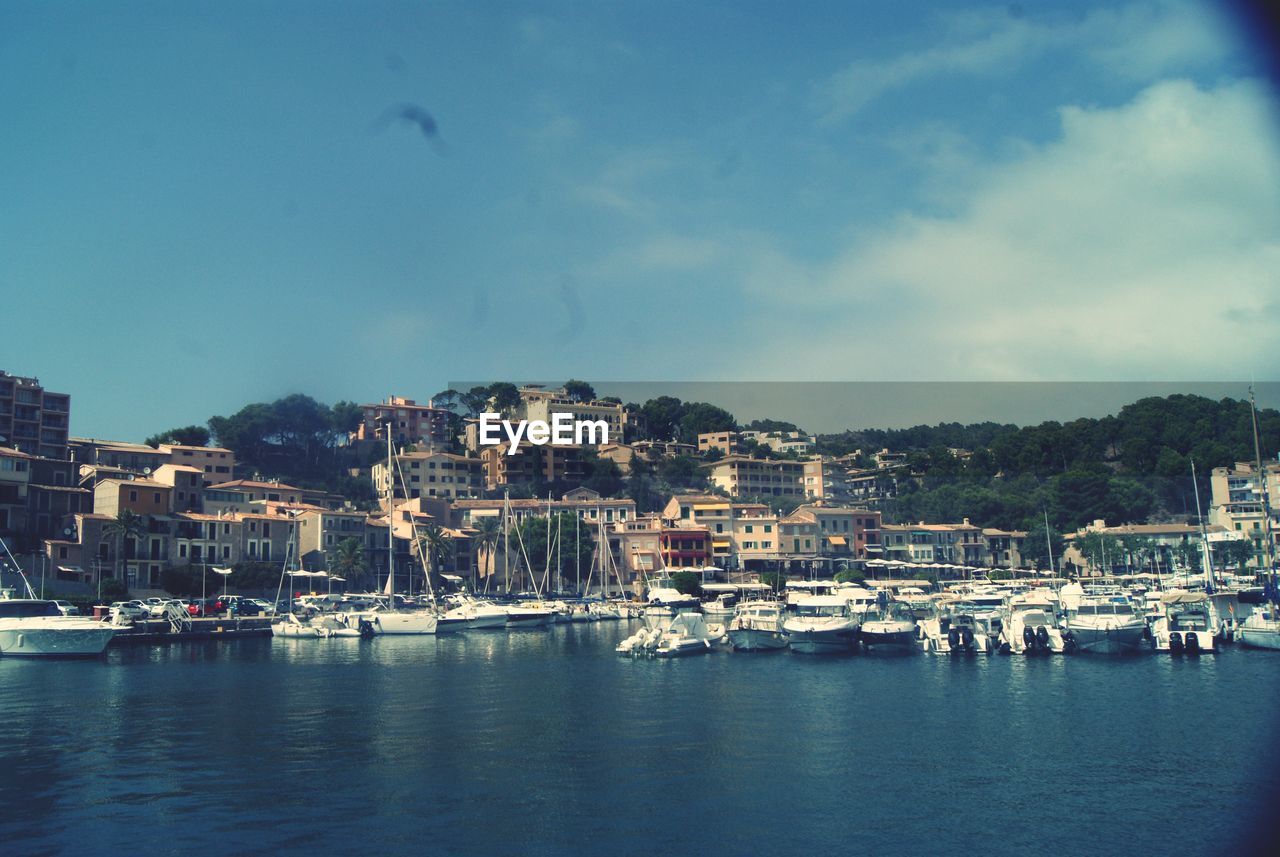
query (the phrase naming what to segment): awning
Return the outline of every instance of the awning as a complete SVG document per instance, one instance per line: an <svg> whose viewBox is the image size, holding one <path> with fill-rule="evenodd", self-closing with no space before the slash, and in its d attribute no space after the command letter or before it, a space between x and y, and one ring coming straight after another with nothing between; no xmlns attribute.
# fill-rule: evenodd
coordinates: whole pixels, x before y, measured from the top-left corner
<svg viewBox="0 0 1280 857"><path fill-rule="evenodd" d="M731 541L727 539L722 540L718 539L713 539L712 543L713 547L720 548L727 548L731 546Z"/></svg>
<svg viewBox="0 0 1280 857"><path fill-rule="evenodd" d="M730 503L715 503L713 504L695 504L691 507L696 511L726 510L730 510Z"/></svg>
<svg viewBox="0 0 1280 857"><path fill-rule="evenodd" d="M829 535L827 538L828 542L833 545L846 545L846 540L844 536L834 535Z"/></svg>

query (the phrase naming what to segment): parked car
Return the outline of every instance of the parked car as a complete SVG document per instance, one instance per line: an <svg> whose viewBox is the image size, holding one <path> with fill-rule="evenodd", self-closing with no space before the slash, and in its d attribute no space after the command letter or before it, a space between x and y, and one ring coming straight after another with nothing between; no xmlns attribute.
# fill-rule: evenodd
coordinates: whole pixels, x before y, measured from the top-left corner
<svg viewBox="0 0 1280 857"><path fill-rule="evenodd" d="M274 615L275 611L275 607L268 601L258 598L248 599L259 607L263 615Z"/></svg>
<svg viewBox="0 0 1280 857"><path fill-rule="evenodd" d="M230 610L233 615L242 616L254 616L262 614L263 610L253 599L237 597L230 602Z"/></svg>
<svg viewBox="0 0 1280 857"><path fill-rule="evenodd" d="M112 618L119 617L136 621L150 618L150 609L139 600L132 600L127 602L113 602L110 606L110 611Z"/></svg>
<svg viewBox="0 0 1280 857"><path fill-rule="evenodd" d="M78 608L67 601L63 600L55 600L53 603L57 606L62 615L67 616L73 616L80 615L80 612Z"/></svg>

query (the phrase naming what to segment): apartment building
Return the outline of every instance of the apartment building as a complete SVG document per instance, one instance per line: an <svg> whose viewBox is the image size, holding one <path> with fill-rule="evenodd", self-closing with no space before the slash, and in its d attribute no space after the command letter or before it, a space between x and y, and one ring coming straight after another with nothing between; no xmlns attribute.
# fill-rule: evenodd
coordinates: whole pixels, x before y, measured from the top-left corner
<svg viewBox="0 0 1280 857"><path fill-rule="evenodd" d="M0 538L13 550L19 548L18 541L20 536L25 536L28 527L27 508L33 456L15 449L0 447Z"/></svg>
<svg viewBox="0 0 1280 857"><path fill-rule="evenodd" d="M70 405L70 395L46 391L37 378L12 375L0 369L0 443L34 456L64 460L68 458L68 440Z"/></svg>
<svg viewBox="0 0 1280 857"><path fill-rule="evenodd" d="M636 502L629 498L610 499L583 487L564 494L559 500L533 499L459 499L450 504L452 512L451 524L456 527L472 527L480 519L486 517L500 517L505 503L510 502L512 526L517 526L529 517L545 517L549 512L554 515L564 512L576 514L587 525L594 527L599 523L607 526L636 519Z"/></svg>
<svg viewBox="0 0 1280 857"><path fill-rule="evenodd" d="M805 496L804 473L804 462L797 461L758 459L735 455L731 455L718 461L701 465L713 485L736 497L775 496Z"/></svg>
<svg viewBox="0 0 1280 857"><path fill-rule="evenodd" d="M797 431L762 431L748 430L740 433L741 440L753 440L758 444L779 453L793 453L799 455L807 455L811 453L816 443L816 437Z"/></svg>
<svg viewBox="0 0 1280 857"><path fill-rule="evenodd" d="M809 559L862 561L879 556L882 552L881 535L881 514L877 511L855 508L811 504L801 506L780 521L782 536L779 554L791 559Z"/></svg>
<svg viewBox="0 0 1280 857"><path fill-rule="evenodd" d="M201 447L171 444L160 444L158 450L168 455L167 463L195 468L204 474L204 482L209 485L228 481L234 478L236 463L235 453L229 449L218 447Z"/></svg>
<svg viewBox="0 0 1280 857"><path fill-rule="evenodd" d="M608 427L607 442L620 443L626 440L624 429L627 423L627 415L622 404L598 400L580 402L570 399L563 389L553 389L531 386L518 389L521 401L517 415L518 419L543 421L551 425L555 414L568 414L574 421L604 421Z"/></svg>
<svg viewBox="0 0 1280 857"><path fill-rule="evenodd" d="M429 447L447 448L451 441L450 432L451 413L448 409L435 407L429 401L427 405L418 405L415 400L391 395L385 402L361 405L364 419L350 440L359 441L386 440L386 426L390 424L392 442L399 446L424 444Z"/></svg>
<svg viewBox="0 0 1280 857"><path fill-rule="evenodd" d="M539 481L536 475L541 474L541 481L548 483L559 481L578 482L587 476L586 458L582 447L567 445L550 445L536 446L529 444L521 444L514 455L508 455L509 444L505 443L481 447L479 455L484 474L484 487L491 492L508 485L529 484Z"/></svg>
<svg viewBox="0 0 1280 857"><path fill-rule="evenodd" d="M727 430L718 432L700 433L696 440L698 454L705 454L714 450L719 452L726 456L745 454L746 450L742 435L735 431Z"/></svg>
<svg viewBox="0 0 1280 857"><path fill-rule="evenodd" d="M882 528L882 538L884 549L884 559L913 563L934 563L978 567L986 564L986 544L983 539L981 529L965 519L960 524L946 523L933 524L922 522L898 525L885 523Z"/></svg>
<svg viewBox="0 0 1280 857"><path fill-rule="evenodd" d="M172 498L174 487L152 479L106 479L97 483L93 490L93 510L95 514L104 515L114 518L126 510L142 516L165 515L173 511Z"/></svg>
<svg viewBox="0 0 1280 857"><path fill-rule="evenodd" d="M1261 474L1255 462L1237 462L1234 466L1214 468L1210 475L1211 500L1208 515L1209 521L1227 531L1248 539L1254 544L1255 556L1265 556L1267 524L1264 511L1263 494L1264 488L1271 512L1270 530L1274 542L1280 535L1280 462L1269 461L1264 463Z"/></svg>
<svg viewBox="0 0 1280 857"><path fill-rule="evenodd" d="M444 452L430 451L395 454L391 468L384 462L375 463L372 468L373 480L379 496L385 496L389 486L394 488L394 496L398 499L411 499L419 497L435 497L447 500L482 497L485 487L484 461L480 458L458 455Z"/></svg>
<svg viewBox="0 0 1280 857"><path fill-rule="evenodd" d="M73 437L69 440L70 454L78 464L93 467L113 468L138 474L148 475L161 466L170 461L170 452L143 444L120 441Z"/></svg>

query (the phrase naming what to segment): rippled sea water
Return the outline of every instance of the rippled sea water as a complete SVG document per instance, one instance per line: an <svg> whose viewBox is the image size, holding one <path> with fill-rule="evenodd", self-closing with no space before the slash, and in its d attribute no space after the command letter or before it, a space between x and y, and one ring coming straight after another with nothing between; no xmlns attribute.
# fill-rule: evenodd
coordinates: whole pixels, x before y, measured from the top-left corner
<svg viewBox="0 0 1280 857"><path fill-rule="evenodd" d="M0 838L8 854L105 853L187 854L194 848L241 854L315 853L707 855L839 853L912 854L1223 854L1252 852L1277 784L1280 653L1228 649L1214 658L841 657L720 653L670 662L622 659L612 651L627 623L424 638L263 640L112 649L102 660L47 662L0 659Z"/></svg>

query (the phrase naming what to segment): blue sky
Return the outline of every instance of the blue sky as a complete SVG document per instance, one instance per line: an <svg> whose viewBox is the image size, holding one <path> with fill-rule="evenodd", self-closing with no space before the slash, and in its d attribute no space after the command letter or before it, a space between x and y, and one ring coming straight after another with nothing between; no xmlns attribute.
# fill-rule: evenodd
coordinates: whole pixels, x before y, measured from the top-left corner
<svg viewBox="0 0 1280 857"><path fill-rule="evenodd" d="M0 6L0 306L6 308L0 367L73 395L73 433L134 438L292 391L371 402L392 392L424 399L455 378L586 378L594 380L1168 380L1275 379L1280 253L1280 175L1275 100L1235 22L1214 5L1190 2L965 4L833 3L7 3ZM438 122L439 140L380 117L405 102L423 106Z"/></svg>

